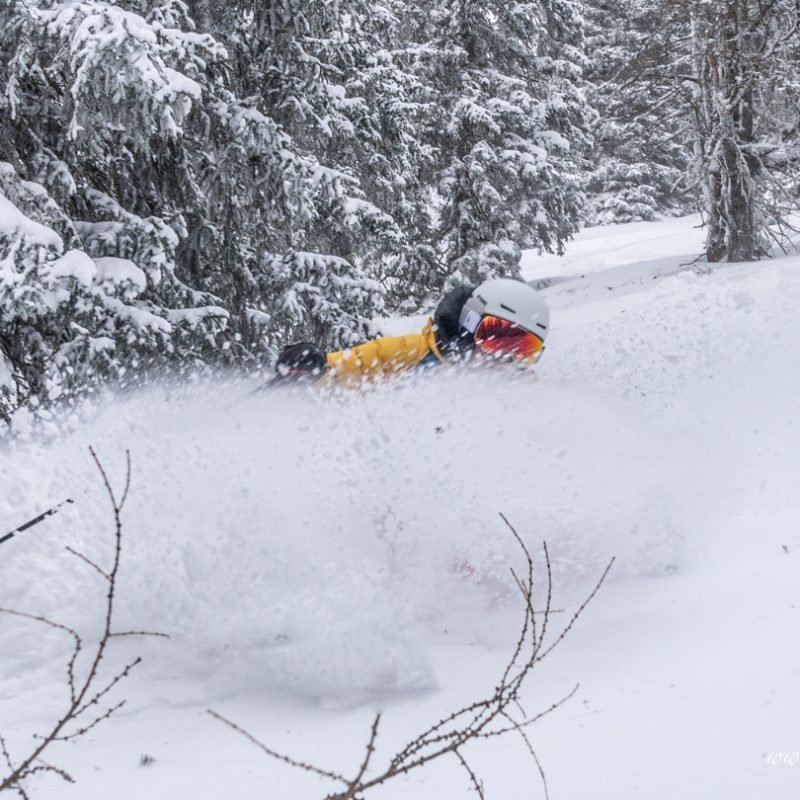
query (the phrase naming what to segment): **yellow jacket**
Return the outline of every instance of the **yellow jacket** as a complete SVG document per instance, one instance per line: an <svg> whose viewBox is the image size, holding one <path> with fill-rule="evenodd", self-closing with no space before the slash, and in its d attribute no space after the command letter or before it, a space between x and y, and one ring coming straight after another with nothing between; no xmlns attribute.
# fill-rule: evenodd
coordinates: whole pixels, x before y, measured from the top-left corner
<svg viewBox="0 0 800 800"><path fill-rule="evenodd" d="M415 368L428 356L432 354L439 362L444 361L436 343L433 322L429 318L421 333L395 337L382 337L354 347L326 354L328 373L336 379L370 378L385 375L389 375Z"/></svg>

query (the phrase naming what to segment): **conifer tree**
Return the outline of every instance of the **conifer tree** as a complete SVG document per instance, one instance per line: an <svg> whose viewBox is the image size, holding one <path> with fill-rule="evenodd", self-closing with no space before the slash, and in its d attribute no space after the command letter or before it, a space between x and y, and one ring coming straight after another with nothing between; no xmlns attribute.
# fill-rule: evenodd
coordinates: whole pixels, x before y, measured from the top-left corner
<svg viewBox="0 0 800 800"><path fill-rule="evenodd" d="M365 200L356 176L339 165L324 165L312 146L317 128L304 129L303 115L334 132L348 103L315 51L332 21L294 16L295 40L269 28L274 43L259 37L247 10L200 0L191 8L181 0L2 3L0 9L0 45L9 58L0 65L0 149L7 161L0 165L0 200L4 210L0 241L1 388L5 413L22 403L65 399L111 378L222 361L256 364L293 337L313 337L323 345L345 343L364 335L366 321L379 309L383 292L368 268L369 244L392 228L391 218ZM190 9L227 41L197 31ZM252 55L267 50L275 59L258 70ZM323 50L337 40L333 27Z"/></svg>
<svg viewBox="0 0 800 800"><path fill-rule="evenodd" d="M399 236L392 218L368 199L361 187L358 164L347 158L357 133L354 122L360 100L347 96L346 78L359 58L358 18L349 12L348 4L279 0L271 3L242 3L240 21L233 44L242 95L253 98L256 107L276 125L287 139L283 150L292 153L301 179L294 181L281 208L283 219L270 221L271 236L264 230L267 251L260 255L255 278L261 294L270 297L277 309L272 328L272 339L290 339L300 331L324 345L348 344L366 333L362 322L382 308L382 291L377 281L382 242ZM268 197L251 197L250 207L260 212L260 199L274 204L273 193ZM304 320L301 326L291 324L298 315Z"/></svg>
<svg viewBox="0 0 800 800"><path fill-rule="evenodd" d="M580 87L583 61L580 4L571 0L548 0L512 3L451 0L432 13L440 58L434 78L442 88L442 114L430 118L436 129L429 132L439 152L440 167L435 177L438 204L433 244L441 266L438 281L475 283L492 276L517 274L521 251L524 247L559 253L577 227L582 201L578 172L580 153L586 142L585 131L588 108Z"/></svg>
<svg viewBox="0 0 800 800"><path fill-rule="evenodd" d="M681 86L666 88L651 76L662 52L659 36L663 34L661 15L652 3L643 3L638 0L586 0L586 51L590 64L586 71L589 98L597 113L592 125L593 144L588 157L588 168L583 178L588 198L585 219L589 224L651 220L661 213L685 213L697 206L697 195L691 173L691 126L680 96Z"/></svg>
<svg viewBox="0 0 800 800"><path fill-rule="evenodd" d="M5 411L27 400L41 403L67 397L134 367L140 370L163 363L165 354L178 363L188 363L226 325L228 313L208 297L188 289L178 277L175 258L183 220L173 205L159 193L157 160L160 150L180 149L188 117L203 91L194 77L199 65L213 63L224 55L211 37L196 36L110 4L89 0L77 3L5 3L0 10L0 38L9 59L0 66L0 148L7 159L0 167L0 199L5 211L0 232L0 316L6 372L13 377L3 388Z"/></svg>

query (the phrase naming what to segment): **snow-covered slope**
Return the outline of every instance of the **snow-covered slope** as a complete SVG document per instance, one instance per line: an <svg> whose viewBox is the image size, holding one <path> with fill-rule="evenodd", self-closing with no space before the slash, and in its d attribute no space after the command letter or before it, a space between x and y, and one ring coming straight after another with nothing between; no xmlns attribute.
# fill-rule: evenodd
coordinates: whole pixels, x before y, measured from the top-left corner
<svg viewBox="0 0 800 800"><path fill-rule="evenodd" d="M532 548L545 538L553 550L558 608L575 607L611 555L618 556L612 576L563 645L536 673L525 705L543 709L581 682L577 697L530 729L554 798L787 798L796 791L797 771L771 754L800 751L795 722L800 693L800 646L797 642L800 540L800 424L798 420L800 257L700 271L684 267L698 247L693 219L586 230L561 265L531 255L525 266L528 279L562 278L543 289L553 306L553 332L536 377L481 371L435 373L364 393L245 395L250 387L208 385L122 397L50 443L30 442L0 453L0 517L6 530L69 494L76 505L0 548L0 605L41 612L75 625L92 627L102 591L91 571L62 549L67 543L101 560L110 550L110 517L86 448L93 443L113 474L121 475L123 450L130 447L134 465L119 602L120 626L168 631L171 641L119 642L147 659L123 688L127 708L79 743L51 756L72 768L75 787L44 778L37 796L59 799L323 797L331 787L267 758L203 713L210 706L243 724L269 745L331 768L350 769L359 763L374 709L385 711L378 759L421 727L494 686L517 631L519 610L509 574L519 555L497 512L505 513ZM0 729L18 753L59 705L60 640L18 621L0 617ZM543 796L536 771L521 744L502 741L475 746L469 753L490 797L509 799ZM457 763L435 766L382 791L383 798L467 796L467 779ZM138 767L143 752L156 758L150 767Z"/></svg>

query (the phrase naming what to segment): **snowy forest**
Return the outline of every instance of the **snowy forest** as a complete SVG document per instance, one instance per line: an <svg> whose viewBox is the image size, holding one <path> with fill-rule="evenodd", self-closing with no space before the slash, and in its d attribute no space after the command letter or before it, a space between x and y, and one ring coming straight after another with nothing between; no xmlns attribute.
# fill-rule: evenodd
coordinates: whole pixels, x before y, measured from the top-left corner
<svg viewBox="0 0 800 800"><path fill-rule="evenodd" d="M797 797L799 675L800 476L800 0L0 0L0 796L60 800L361 800L770 799Z"/></svg>
<svg viewBox="0 0 800 800"><path fill-rule="evenodd" d="M711 263L756 260L789 245L789 215L800 199L800 11L793 0L545 0L509 3L492 0L228 0L0 0L0 417L6 424L20 407L44 409L90 395L104 386L126 387L161 376L217 370L257 370L272 363L284 345L300 338L335 347L362 340L375 316L423 311L444 288L496 276L517 276L523 249L560 254L580 226L647 220L700 209L707 233L701 257Z"/></svg>

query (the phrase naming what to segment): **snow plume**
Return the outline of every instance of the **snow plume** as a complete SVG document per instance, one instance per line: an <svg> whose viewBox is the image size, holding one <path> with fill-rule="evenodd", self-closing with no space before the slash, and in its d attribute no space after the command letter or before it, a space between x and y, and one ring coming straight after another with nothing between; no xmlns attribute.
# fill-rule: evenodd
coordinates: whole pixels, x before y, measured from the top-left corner
<svg viewBox="0 0 800 800"><path fill-rule="evenodd" d="M800 291L796 257L779 264L729 268L709 277L686 273L666 280L650 291L562 309L536 379L528 373L442 368L369 389L328 394L311 389L248 394L249 385L221 384L140 392L104 406L80 428L48 444L33 441L0 451L0 516L7 530L70 495L77 503L5 547L0 605L44 612L91 626L96 610L91 570L63 551L70 544L99 562L107 557L111 533L108 503L85 447L94 444L112 475L122 476L124 448L130 448L135 469L126 523L119 599L119 626L170 632L171 642L153 642L146 663L161 676L197 677L214 692L266 690L346 702L374 693L431 687L437 679L428 660L431 642L505 645L517 632L519 608L508 569L519 564L519 551L497 512L504 512L533 550L546 538L552 551L557 608L570 608L582 598L611 554L618 557L605 595L630 598L628 580L637 575L651 578L635 603L711 563L746 552L795 506L797 372L786 368L800 345L800 333L791 325ZM0 674L17 674L45 661L47 643L8 644Z"/></svg>
<svg viewBox="0 0 800 800"><path fill-rule="evenodd" d="M621 572L662 572L677 565L676 533L655 497L668 478L662 462L658 485L641 464L636 437L660 442L615 401L589 400L566 387L537 382L529 374L440 370L362 392L281 391L247 395L242 386L208 386L176 394L165 389L120 399L81 431L49 446L34 444L0 456L0 517L20 522L61 497L74 496L77 504L29 534L23 546L8 550L0 601L57 615L68 606L73 616L92 618L91 573L62 549L69 544L102 562L111 535L109 508L85 446L94 444L112 475L123 475L123 448L130 448L135 470L126 520L119 625L166 631L173 640L154 644L147 661L165 673L214 678L222 685L254 685L343 701L376 691L425 688L434 682L425 643L445 640L503 642L516 634L519 606L509 571L521 554L497 512L504 512L535 552L544 538L551 545L560 603L584 592L612 553L620 558ZM3 668L21 666L11 658Z"/></svg>

